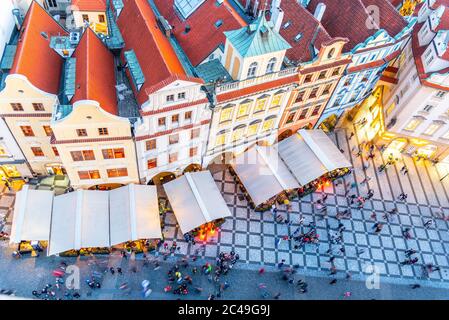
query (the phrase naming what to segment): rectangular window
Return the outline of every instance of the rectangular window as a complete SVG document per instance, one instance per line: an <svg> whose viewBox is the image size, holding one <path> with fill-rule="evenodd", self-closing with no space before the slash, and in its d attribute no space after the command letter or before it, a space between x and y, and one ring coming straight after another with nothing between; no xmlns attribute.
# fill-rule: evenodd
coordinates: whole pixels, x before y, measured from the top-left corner
<svg viewBox="0 0 449 320"><path fill-rule="evenodd" d="M216 137L215 145L217 146L224 145L226 140L226 136L225 134L221 134Z"/></svg>
<svg viewBox="0 0 449 320"><path fill-rule="evenodd" d="M106 128L98 128L98 132L100 136L108 135L108 129Z"/></svg>
<svg viewBox="0 0 449 320"><path fill-rule="evenodd" d="M307 108L304 109L303 108L299 116L298 120L302 120L306 118L307 114L309 109Z"/></svg>
<svg viewBox="0 0 449 320"><path fill-rule="evenodd" d="M237 115L237 119L247 116L249 112L250 103L243 103L245 104L241 104L239 107Z"/></svg>
<svg viewBox="0 0 449 320"><path fill-rule="evenodd" d="M252 136L256 134L257 134L258 131L260 126L260 122L255 123L251 124L250 124L248 128L247 136Z"/></svg>
<svg viewBox="0 0 449 320"><path fill-rule="evenodd" d="M169 154L169 163L172 163L177 161L178 159L178 153L171 153L173 154Z"/></svg>
<svg viewBox="0 0 449 320"><path fill-rule="evenodd" d="M326 77L326 75L327 71L324 71L320 72L320 73L318 77L319 80L325 79Z"/></svg>
<svg viewBox="0 0 449 320"><path fill-rule="evenodd" d="M333 68L332 76L336 76L340 74L340 68L335 68L334 70Z"/></svg>
<svg viewBox="0 0 449 320"><path fill-rule="evenodd" d="M10 103L11 107L12 107L13 111L22 111L24 110L22 104L20 103Z"/></svg>
<svg viewBox="0 0 449 320"><path fill-rule="evenodd" d="M279 106L280 106L281 101L282 97L282 94L278 94L274 96L271 102L271 107L269 108L275 108Z"/></svg>
<svg viewBox="0 0 449 320"><path fill-rule="evenodd" d="M100 15L98 16L99 20L100 23L104 23L105 21L105 16L104 15Z"/></svg>
<svg viewBox="0 0 449 320"><path fill-rule="evenodd" d="M265 107L267 99L259 99L258 101L257 99L256 105L254 111L254 113L261 112L263 112L265 109Z"/></svg>
<svg viewBox="0 0 449 320"><path fill-rule="evenodd" d="M196 129L192 129L191 132L191 139L194 139L199 137L200 135L200 128L194 128Z"/></svg>
<svg viewBox="0 0 449 320"><path fill-rule="evenodd" d="M320 112L322 105L318 105L316 106L315 106L312 112L311 116L314 117L312 116L317 116Z"/></svg>
<svg viewBox="0 0 449 320"><path fill-rule="evenodd" d="M431 105L430 105L426 105L423 110L427 112L429 112L435 107Z"/></svg>
<svg viewBox="0 0 449 320"><path fill-rule="evenodd" d="M161 127L165 127L166 123L166 118L159 118L158 121L158 126Z"/></svg>
<svg viewBox="0 0 449 320"><path fill-rule="evenodd" d="M186 93L184 92L180 92L182 93L178 93L178 100L182 100L186 98Z"/></svg>
<svg viewBox="0 0 449 320"><path fill-rule="evenodd" d="M304 83L310 83L312 80L312 74L308 74L308 76L307 74L304 80Z"/></svg>
<svg viewBox="0 0 449 320"><path fill-rule="evenodd" d="M179 115L172 115L171 120L172 120L172 124L178 124L179 122Z"/></svg>
<svg viewBox="0 0 449 320"><path fill-rule="evenodd" d="M317 88L313 88L309 96L309 99L312 99L317 97L317 93L319 89L319 87L315 87Z"/></svg>
<svg viewBox="0 0 449 320"><path fill-rule="evenodd" d="M185 121L190 122L192 121L192 111L187 111L189 112L185 112L184 117Z"/></svg>
<svg viewBox="0 0 449 320"><path fill-rule="evenodd" d="M31 127L32 126L20 126L21 129L25 137L26 136L28 137L35 136L33 131Z"/></svg>
<svg viewBox="0 0 449 320"><path fill-rule="evenodd" d="M47 136L52 136L53 132L50 126L46 125L44 125L43 128Z"/></svg>
<svg viewBox="0 0 449 320"><path fill-rule="evenodd" d="M303 89L302 91L298 92L298 94L296 98L295 103L297 103L302 102L304 98L305 92Z"/></svg>
<svg viewBox="0 0 449 320"><path fill-rule="evenodd" d="M177 144L179 141L179 134L173 134L169 136L169 143L170 145L174 144Z"/></svg>
<svg viewBox="0 0 449 320"><path fill-rule="evenodd" d="M409 122L405 128L405 130L410 131L412 131L416 129L422 121L422 120L415 118L413 119Z"/></svg>
<svg viewBox="0 0 449 320"><path fill-rule="evenodd" d="M193 157L197 155L198 147L191 147L189 151L190 158L191 157Z"/></svg>
<svg viewBox="0 0 449 320"><path fill-rule="evenodd" d="M95 156L93 150L84 150L82 151L71 151L71 156L74 162L82 161L88 161L95 160Z"/></svg>
<svg viewBox="0 0 449 320"><path fill-rule="evenodd" d="M157 167L157 158L152 158L154 159L149 159L147 162L147 167L148 169L152 169Z"/></svg>
<svg viewBox="0 0 449 320"><path fill-rule="evenodd" d="M234 130L232 134L232 141L234 142L239 140L243 138L245 128L243 127L244 128L239 128Z"/></svg>
<svg viewBox="0 0 449 320"><path fill-rule="evenodd" d="M98 170L91 170L87 171L79 171L78 174L80 179L83 180L100 179L100 174Z"/></svg>
<svg viewBox="0 0 449 320"><path fill-rule="evenodd" d="M39 147L31 147L32 153L33 153L35 157L43 157L44 155L44 154L41 148Z"/></svg>
<svg viewBox="0 0 449 320"><path fill-rule="evenodd" d="M76 129L77 135L80 137L87 136L87 132L86 129Z"/></svg>
<svg viewBox="0 0 449 320"><path fill-rule="evenodd" d="M156 139L151 139L153 140L147 140L146 143L146 150L149 151L147 150L152 150L156 149Z"/></svg>
<svg viewBox="0 0 449 320"><path fill-rule="evenodd" d="M42 103L32 103L33 107L35 111L45 111L44 107Z"/></svg>
<svg viewBox="0 0 449 320"><path fill-rule="evenodd" d="M222 110L220 116L220 123L225 122L231 120L232 116L233 107L229 107Z"/></svg>
<svg viewBox="0 0 449 320"><path fill-rule="evenodd" d="M128 173L127 168L118 168L116 169L107 169L107 174L109 178L120 177L124 177L128 176Z"/></svg>
<svg viewBox="0 0 449 320"><path fill-rule="evenodd" d="M262 131L267 131L271 130L274 126L274 118L270 119L269 119L264 122L263 126Z"/></svg>
<svg viewBox="0 0 449 320"><path fill-rule="evenodd" d="M332 86L332 84L327 84L329 85L326 85L322 93L322 95L328 95L330 92L330 90Z"/></svg>
<svg viewBox="0 0 449 320"><path fill-rule="evenodd" d="M102 150L103 158L106 159L120 159L125 158L124 148L116 148L112 149L104 149Z"/></svg>
<svg viewBox="0 0 449 320"><path fill-rule="evenodd" d="M430 136L435 134L435 133L441 126L441 124L437 123L432 123L424 132L425 135L430 135Z"/></svg>
<svg viewBox="0 0 449 320"><path fill-rule="evenodd" d="M55 156L59 156L59 153L56 147L52 146L52 149Z"/></svg>
<svg viewBox="0 0 449 320"><path fill-rule="evenodd" d="M443 91L438 91L435 95L435 97L440 98L444 98L447 92Z"/></svg>
<svg viewBox="0 0 449 320"><path fill-rule="evenodd" d="M174 95L167 95L166 98L166 102L174 102Z"/></svg>
<svg viewBox="0 0 449 320"><path fill-rule="evenodd" d="M294 118L296 114L296 112L291 112L288 116L286 120L286 124L292 123L294 122Z"/></svg>
<svg viewBox="0 0 449 320"><path fill-rule="evenodd" d="M83 21L88 22L89 22L89 16L87 14L83 14L82 17Z"/></svg>

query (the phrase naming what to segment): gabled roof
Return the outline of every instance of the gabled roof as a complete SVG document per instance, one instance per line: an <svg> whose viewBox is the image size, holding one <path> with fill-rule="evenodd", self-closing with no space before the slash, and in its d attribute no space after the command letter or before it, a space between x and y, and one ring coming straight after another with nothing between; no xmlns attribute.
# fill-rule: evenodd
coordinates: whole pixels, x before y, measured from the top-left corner
<svg viewBox="0 0 449 320"><path fill-rule="evenodd" d="M154 0L157 7L160 12L173 28L174 35L192 64L196 66L202 62L219 46L224 44L226 39L223 33L224 31L237 29L247 25L246 23L234 8L229 4L228 0L224 0L222 4L218 5L216 0L207 0L203 3L186 19L182 19L176 11L174 7L174 0ZM186 33L186 27L190 27L190 31Z"/></svg>
<svg viewBox="0 0 449 320"><path fill-rule="evenodd" d="M345 45L344 50L349 51L376 33L380 29L384 29L393 38L402 31L408 24L391 3L387 0L311 0L307 8L313 15L319 3L325 4L326 6L321 22L329 34L333 37L339 37L348 38L349 42ZM378 21L371 19L369 7L376 6L380 13Z"/></svg>
<svg viewBox="0 0 449 320"><path fill-rule="evenodd" d="M226 37L242 57L251 57L266 54L272 52L276 52L289 49L292 47L280 35L272 30L272 26L267 21L263 13L256 21L246 27L237 30L224 32Z"/></svg>
<svg viewBox="0 0 449 320"><path fill-rule="evenodd" d="M72 0L72 3L71 1L72 6L76 6L78 9L78 11L88 11L101 12L105 12L107 9L107 4L106 0Z"/></svg>
<svg viewBox="0 0 449 320"><path fill-rule="evenodd" d="M124 7L117 21L119 27L125 42L125 47L123 51L133 50L136 56L145 78L145 82L139 91L133 87L135 93L140 106L148 100L149 89L154 87L166 80L175 77L187 78L186 73L174 50L169 41L158 27L155 15L150 6L147 0L124 0Z"/></svg>
<svg viewBox="0 0 449 320"><path fill-rule="evenodd" d="M60 79L63 63L63 58L50 47L50 40L51 36L64 35L68 34L63 27L58 24L36 1L33 1L27 13L20 32L20 36L14 61L10 74L20 74L26 76L33 85L42 90L49 93L57 94L59 90Z"/></svg>
<svg viewBox="0 0 449 320"><path fill-rule="evenodd" d="M92 100L97 101L104 110L111 114L118 115L116 89L115 87L116 83L114 69L114 60L112 54L103 43L91 29L87 28L82 37L78 46L73 55L76 59L76 85L75 94L71 101L73 103L80 100Z"/></svg>

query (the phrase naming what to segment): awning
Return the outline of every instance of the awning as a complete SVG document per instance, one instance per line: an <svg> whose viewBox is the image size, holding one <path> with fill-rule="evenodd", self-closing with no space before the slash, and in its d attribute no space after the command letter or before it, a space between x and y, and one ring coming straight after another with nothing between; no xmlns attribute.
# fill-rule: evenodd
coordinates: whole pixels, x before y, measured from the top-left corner
<svg viewBox="0 0 449 320"><path fill-rule="evenodd" d="M279 156L275 148L271 147L266 147L257 146L236 157L232 160L231 165L256 206L261 204L285 190L299 188L300 186L287 167Z"/></svg>
<svg viewBox="0 0 449 320"><path fill-rule="evenodd" d="M208 171L200 171L202 172L186 173L180 177L163 185L167 195L168 199L176 217L182 233L184 234L206 223L222 218L232 216L210 172Z"/></svg>
<svg viewBox="0 0 449 320"><path fill-rule="evenodd" d="M109 190L110 216L110 231L111 245L115 245L129 241L133 241L141 239L158 239L162 238L157 192L157 186L141 185L136 185L132 184L110 191Z"/></svg>
<svg viewBox="0 0 449 320"><path fill-rule="evenodd" d="M56 254L70 250L78 250L82 248L101 247L110 247L109 216L109 193L104 191L77 190L77 191L58 196L54 198L52 219L51 224L50 241L48 251L48 255Z"/></svg>
<svg viewBox="0 0 449 320"><path fill-rule="evenodd" d="M15 202L13 219L10 239L10 243L19 243L22 241L49 241L50 225L52 211L53 195L53 191L29 189L29 185L24 185L21 191L17 192Z"/></svg>
<svg viewBox="0 0 449 320"><path fill-rule="evenodd" d="M307 184L327 173L337 169L352 167L351 163L347 160L341 152L335 145L331 139L321 130L309 130L301 129L294 135L280 142L275 146L280 156L298 181L303 185Z"/></svg>

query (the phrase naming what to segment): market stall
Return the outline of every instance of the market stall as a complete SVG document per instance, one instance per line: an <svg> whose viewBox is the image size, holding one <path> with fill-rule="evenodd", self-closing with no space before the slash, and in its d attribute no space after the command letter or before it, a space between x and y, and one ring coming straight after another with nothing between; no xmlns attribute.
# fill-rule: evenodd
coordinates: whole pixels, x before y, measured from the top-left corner
<svg viewBox="0 0 449 320"><path fill-rule="evenodd" d="M51 224L48 255L65 253L68 255L75 255L89 253L107 253L110 246L109 215L109 193L105 191L79 190L61 195L54 198L53 207L53 212Z"/></svg>
<svg viewBox="0 0 449 320"><path fill-rule="evenodd" d="M163 185L171 206L176 217L180 228L183 234L189 233L193 233L193 237L199 234L204 235L205 228L209 228L208 230L215 232L215 226L207 225L209 223L223 221L224 217L232 216L210 172L208 171L202 171L200 172L186 173L180 177Z"/></svg>
<svg viewBox="0 0 449 320"><path fill-rule="evenodd" d="M256 146L232 159L230 171L242 191L252 207L259 211L269 210L276 200L280 201L280 198L288 197L288 193L300 187L300 185L279 156L276 149L272 147L266 147Z"/></svg>
<svg viewBox="0 0 449 320"><path fill-rule="evenodd" d="M152 240L161 239L162 237L160 218L159 206L156 186L131 184L111 191L109 191L110 223L110 238L112 246L124 244L125 248L140 252L150 244Z"/></svg>
<svg viewBox="0 0 449 320"><path fill-rule="evenodd" d="M297 133L275 145L274 148L278 151L279 155L300 184L301 188L300 192L304 194L312 192L325 181L331 181L348 173L352 165L345 157L330 138L321 130L308 130L301 129Z"/></svg>
<svg viewBox="0 0 449 320"><path fill-rule="evenodd" d="M11 244L18 244L20 253L35 253L44 249L47 245L49 239L53 197L53 191L30 189L30 185L24 185L21 191L17 192L15 202L10 241Z"/></svg>

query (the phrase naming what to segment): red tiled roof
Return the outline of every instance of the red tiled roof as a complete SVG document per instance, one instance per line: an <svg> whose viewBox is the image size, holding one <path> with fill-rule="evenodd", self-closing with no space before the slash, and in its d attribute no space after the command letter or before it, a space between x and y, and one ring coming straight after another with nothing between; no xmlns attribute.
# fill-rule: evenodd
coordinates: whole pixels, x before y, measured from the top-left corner
<svg viewBox="0 0 449 320"><path fill-rule="evenodd" d="M160 12L173 28L174 34L193 66L200 64L205 59L221 44L225 45L225 38L223 31L238 29L246 25L246 23L226 0L219 6L216 5L216 0L207 0L198 8L185 20L179 17L174 7L174 0L156 0L154 1ZM218 20L222 20L222 25L218 28L214 25ZM185 33L186 26L190 26L190 31Z"/></svg>
<svg viewBox="0 0 449 320"><path fill-rule="evenodd" d="M261 93L265 91L273 89L297 82L300 80L297 74L296 75L279 79L274 81L262 83L257 85L252 86L237 90L232 91L217 95L217 102L221 103L227 101L245 97L257 93Z"/></svg>
<svg viewBox="0 0 449 320"><path fill-rule="evenodd" d="M415 61L415 65L417 69L420 81L424 85L435 88L439 90L449 90L449 87L441 86L431 82L427 81L427 78L431 75L426 73L422 60L422 56L427 48L429 46L420 46L419 39L419 32L424 24L427 23L427 19L426 21L415 25L413 30L412 37L412 48ZM444 74L449 72L449 68L445 68L445 69L434 72L437 73ZM449 6L449 0L440 0L438 5L446 5L446 2ZM440 6L436 5L431 9L435 9ZM449 19L448 15L444 19ZM449 51L448 49L446 53Z"/></svg>
<svg viewBox="0 0 449 320"><path fill-rule="evenodd" d="M67 32L34 0L29 9L22 25L21 32L13 65L10 74L20 74L26 76L31 83L38 88L48 93L57 94L59 91L60 78L63 64L63 58L50 47L50 37L57 35L67 35ZM48 39L43 36L44 32L47 35Z"/></svg>
<svg viewBox="0 0 449 320"><path fill-rule="evenodd" d="M325 4L326 8L321 22L324 26L331 36L348 38L349 42L345 47L345 51L349 51L357 45L364 42L368 38L373 35L378 31L376 28L370 28L366 25L369 20L369 12L367 8L371 6L377 6L380 10L379 23L378 27L385 30L390 36L394 37L399 33L408 25L404 18L400 15L391 3L387 0L341 0L337 1L333 0L311 0L308 10L313 13L320 2Z"/></svg>
<svg viewBox="0 0 449 320"><path fill-rule="evenodd" d="M134 50L145 77L145 83L138 93L133 86L133 89L136 94L139 104L142 104L148 100L147 88L148 89L175 75L186 77L185 72L176 54L169 41L158 27L155 15L152 10L147 0L124 0L124 7L117 21L119 27L126 44L124 51L130 50Z"/></svg>
<svg viewBox="0 0 449 320"><path fill-rule="evenodd" d="M88 11L105 12L107 9L107 5L106 0L72 0L71 4L79 9L79 11Z"/></svg>
<svg viewBox="0 0 449 320"><path fill-rule="evenodd" d="M114 62L113 55L103 43L91 29L87 28L82 37L73 55L76 59L76 89L75 94L71 101L73 103L80 100L93 100L98 102L103 109L109 113L116 115L118 114L117 99L115 86L116 82L114 70Z"/></svg>
<svg viewBox="0 0 449 320"><path fill-rule="evenodd" d="M320 49L321 45L332 40L332 38L318 20L306 9L295 0L283 0L280 7L284 12L284 16L280 32L281 35L293 48L287 51L287 57L291 60L302 62L311 60L315 57L313 52L314 48ZM302 37L299 41L295 41L295 37L301 32ZM282 26L289 22L289 25L286 29Z"/></svg>

